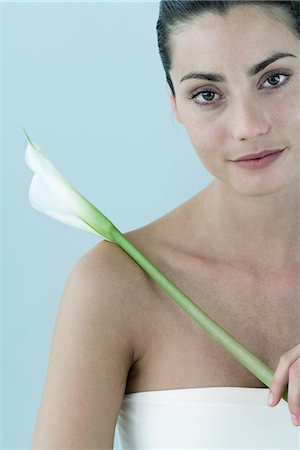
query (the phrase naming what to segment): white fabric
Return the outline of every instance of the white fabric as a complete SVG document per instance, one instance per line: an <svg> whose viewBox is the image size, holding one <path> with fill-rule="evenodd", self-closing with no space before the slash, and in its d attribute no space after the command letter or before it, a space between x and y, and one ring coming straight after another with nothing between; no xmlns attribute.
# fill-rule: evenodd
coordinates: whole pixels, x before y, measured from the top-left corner
<svg viewBox="0 0 300 450"><path fill-rule="evenodd" d="M116 424L115 441L119 449L211 449L279 449L290 450L300 449L300 427L293 426L291 420L287 402L282 398L277 406L271 408L267 404L269 388L221 387L207 387L203 388L192 388L139 392L125 395L123 401Z"/></svg>

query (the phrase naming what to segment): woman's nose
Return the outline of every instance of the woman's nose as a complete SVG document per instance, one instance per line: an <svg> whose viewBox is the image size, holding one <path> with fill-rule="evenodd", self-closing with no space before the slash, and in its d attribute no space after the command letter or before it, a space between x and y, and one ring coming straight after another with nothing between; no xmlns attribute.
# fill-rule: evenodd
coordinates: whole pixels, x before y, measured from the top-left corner
<svg viewBox="0 0 300 450"><path fill-rule="evenodd" d="M258 136L267 134L270 128L270 124L266 116L266 114L262 109L259 103L252 99L248 100L237 100L235 104L231 110L231 121L230 119L232 137L236 140L255 140Z"/></svg>

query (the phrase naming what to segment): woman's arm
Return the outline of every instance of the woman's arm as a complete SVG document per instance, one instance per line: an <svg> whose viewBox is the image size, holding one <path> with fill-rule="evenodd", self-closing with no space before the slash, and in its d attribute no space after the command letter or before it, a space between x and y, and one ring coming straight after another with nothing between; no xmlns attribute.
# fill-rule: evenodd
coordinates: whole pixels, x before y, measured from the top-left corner
<svg viewBox="0 0 300 450"><path fill-rule="evenodd" d="M122 250L113 244L103 241L97 246L97 250L92 250L80 259L71 272L64 291L54 333L45 388L32 443L32 449L57 449L94 448L106 450L113 447L113 440L116 421L126 388L127 376L134 359L134 336L131 317L132 313L127 285L126 268L121 254ZM131 261L126 254L125 261Z"/></svg>

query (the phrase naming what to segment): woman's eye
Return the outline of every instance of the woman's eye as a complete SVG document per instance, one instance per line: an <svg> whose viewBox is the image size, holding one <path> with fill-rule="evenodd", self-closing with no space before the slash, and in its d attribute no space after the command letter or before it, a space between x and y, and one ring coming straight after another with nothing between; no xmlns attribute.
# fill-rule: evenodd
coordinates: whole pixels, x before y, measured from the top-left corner
<svg viewBox="0 0 300 450"><path fill-rule="evenodd" d="M204 106L216 103L213 101L216 95L221 95L211 90L202 90L204 91L199 91L192 94L189 98L194 100L196 104L199 104L200 106ZM202 98L204 101L205 102L201 102L195 99L200 96L202 96Z"/></svg>
<svg viewBox="0 0 300 450"><path fill-rule="evenodd" d="M286 81L287 81L290 76L290 74L286 73L277 73L269 76L266 80L267 81L272 85L270 86L279 86L277 87L284 85ZM278 79L281 77L285 77L283 81L283 83L279 83ZM268 81L271 80L273 81ZM275 78L275 82L274 80Z"/></svg>
<svg viewBox="0 0 300 450"><path fill-rule="evenodd" d="M212 90L203 90L201 91L197 91L191 94L188 98L193 100L197 105L204 106L208 106L213 105L218 101L214 99L217 96L222 96L216 92ZM266 89L276 89L281 87L285 85L291 75L290 73L281 72L279 73L274 73L268 76L264 82L263 85L267 82L270 86ZM202 98L203 102L198 100ZM280 77L282 81L280 83Z"/></svg>

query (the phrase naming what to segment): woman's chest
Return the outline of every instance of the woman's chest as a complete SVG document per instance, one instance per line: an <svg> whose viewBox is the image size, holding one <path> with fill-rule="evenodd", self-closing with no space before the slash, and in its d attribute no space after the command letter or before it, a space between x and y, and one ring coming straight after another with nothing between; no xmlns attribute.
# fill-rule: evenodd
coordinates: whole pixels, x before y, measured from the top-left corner
<svg viewBox="0 0 300 450"><path fill-rule="evenodd" d="M203 266L198 267L186 267L184 271L174 264L173 268L165 267L167 274L183 292L187 295L207 314L270 367L276 369L281 355L300 342L300 274L296 269L283 274L269 273L261 278L235 267L227 268ZM128 380L127 392L131 392L188 387L227 386L265 387L260 381L237 361L198 324L167 294L160 287L156 287L156 298L152 312L153 330L145 348L143 356L133 369Z"/></svg>

